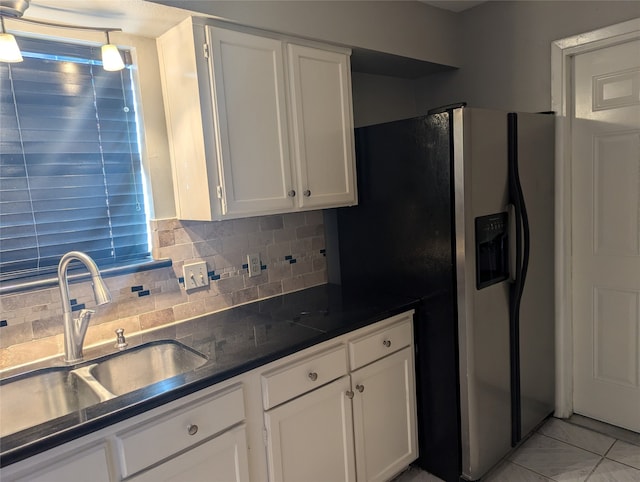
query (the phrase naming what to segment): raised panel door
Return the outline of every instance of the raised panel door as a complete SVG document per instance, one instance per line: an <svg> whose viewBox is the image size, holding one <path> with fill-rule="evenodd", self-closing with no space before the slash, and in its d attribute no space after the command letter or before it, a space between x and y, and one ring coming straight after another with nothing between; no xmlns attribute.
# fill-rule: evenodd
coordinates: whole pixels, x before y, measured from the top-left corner
<svg viewBox="0 0 640 482"><path fill-rule="evenodd" d="M14 474L2 473L0 477L5 482L13 481L30 482L52 482L63 481L90 480L94 482L108 482L113 479L110 475L110 466L106 444L102 443L98 445L84 449L76 450L52 459L40 467L32 462L30 469Z"/></svg>
<svg viewBox="0 0 640 482"><path fill-rule="evenodd" d="M343 53L290 44L288 48L292 98L293 127L295 164L300 196L298 201L301 207L306 208L356 204L356 190L355 183L353 125L351 103L351 90L349 56Z"/></svg>
<svg viewBox="0 0 640 482"><path fill-rule="evenodd" d="M388 480L409 465L418 457L415 394L415 376L413 350L410 346L400 351L364 367L352 373L354 425L356 444L356 456L357 480L371 482Z"/></svg>
<svg viewBox="0 0 640 482"><path fill-rule="evenodd" d="M221 191L223 216L230 217L286 210L291 210L294 204L289 147L283 45L281 41L232 30L211 27L207 29L211 50L213 91L219 138Z"/></svg>
<svg viewBox="0 0 640 482"><path fill-rule="evenodd" d="M190 450L166 462L131 479L137 482L181 482L185 481L194 482L249 482L247 447L245 426L241 425Z"/></svg>
<svg viewBox="0 0 640 482"><path fill-rule="evenodd" d="M319 482L336 481L353 482L357 479L355 475L352 415L351 401L345 394L350 391L350 378L345 376L327 385L268 411L265 414L268 444L267 449L270 482Z"/></svg>
<svg viewBox="0 0 640 482"><path fill-rule="evenodd" d="M640 431L640 38L574 56L575 103L572 121L572 258L574 357L574 412L635 431Z"/></svg>

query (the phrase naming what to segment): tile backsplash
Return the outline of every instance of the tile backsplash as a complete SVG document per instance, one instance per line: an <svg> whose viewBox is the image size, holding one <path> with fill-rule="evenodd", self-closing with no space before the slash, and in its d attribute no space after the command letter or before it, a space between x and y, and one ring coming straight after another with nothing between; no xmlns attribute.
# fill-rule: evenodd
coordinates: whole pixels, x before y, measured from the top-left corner
<svg viewBox="0 0 640 482"><path fill-rule="evenodd" d="M306 212L214 222L184 221L173 219L151 221L152 252L156 259L170 258L173 266L113 277L104 279L113 297L111 304L95 307L89 281L69 284L73 307L95 309L86 337L85 347L115 340L115 329L123 328L128 336L148 330L166 330L166 337L175 337L175 323L197 316L226 309L241 304L325 283L327 279L323 215L321 210ZM63 353L62 311L58 287L0 296L0 370ZM186 292L183 283L183 265L198 260L206 260L210 282L209 286ZM248 277L247 258L248 253L259 253L263 271L256 277Z"/></svg>

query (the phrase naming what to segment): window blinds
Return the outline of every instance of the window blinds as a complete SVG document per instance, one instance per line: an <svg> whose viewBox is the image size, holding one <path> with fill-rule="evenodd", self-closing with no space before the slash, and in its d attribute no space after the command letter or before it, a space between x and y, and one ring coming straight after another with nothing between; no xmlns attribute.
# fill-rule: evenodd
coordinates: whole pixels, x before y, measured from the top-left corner
<svg viewBox="0 0 640 482"><path fill-rule="evenodd" d="M61 256L72 249L87 252L101 267L149 257L148 236L131 70L127 68L118 72L105 72L101 66L99 48L25 38L18 38L25 62L13 64L0 63L0 277L4 279L54 270Z"/></svg>

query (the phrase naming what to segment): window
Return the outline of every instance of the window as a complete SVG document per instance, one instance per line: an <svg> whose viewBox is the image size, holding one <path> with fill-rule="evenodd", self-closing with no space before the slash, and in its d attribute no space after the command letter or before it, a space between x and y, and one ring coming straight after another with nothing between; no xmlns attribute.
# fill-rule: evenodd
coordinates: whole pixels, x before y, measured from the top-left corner
<svg viewBox="0 0 640 482"><path fill-rule="evenodd" d="M30 38L18 38L25 62L13 64L0 63L0 279L8 279L54 271L61 256L72 249L86 252L101 268L149 258L148 230L136 120L136 109L131 70L127 68L118 72L106 72L101 66L99 48Z"/></svg>

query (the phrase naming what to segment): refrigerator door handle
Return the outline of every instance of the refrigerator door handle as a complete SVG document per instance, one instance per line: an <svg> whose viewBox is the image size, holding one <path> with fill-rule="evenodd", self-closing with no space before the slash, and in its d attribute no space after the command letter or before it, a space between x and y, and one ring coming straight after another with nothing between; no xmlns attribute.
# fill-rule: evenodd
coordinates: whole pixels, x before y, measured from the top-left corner
<svg viewBox="0 0 640 482"><path fill-rule="evenodd" d="M513 203L509 203L506 207L508 218L508 259L509 283L515 283L517 275L517 259L518 261L516 237L517 223L516 208Z"/></svg>

